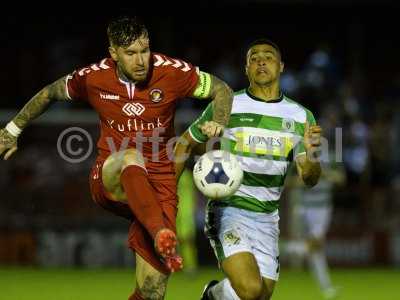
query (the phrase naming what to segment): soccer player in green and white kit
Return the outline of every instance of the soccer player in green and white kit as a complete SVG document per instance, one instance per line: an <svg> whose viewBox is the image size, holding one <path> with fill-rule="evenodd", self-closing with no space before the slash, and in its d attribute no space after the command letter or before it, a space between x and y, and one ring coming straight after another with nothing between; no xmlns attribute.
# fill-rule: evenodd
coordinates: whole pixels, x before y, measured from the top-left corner
<svg viewBox="0 0 400 300"><path fill-rule="evenodd" d="M283 95L280 89L279 79L284 66L278 46L269 40L264 39L253 42L248 48L245 69L250 84L248 88L235 94L229 123L225 128L221 141L221 148L236 155L244 172L244 179L237 192L229 198L215 201L209 201L206 216L206 233L214 250L220 265L228 277L220 282L213 281L208 284L202 295L202 299L242 299L247 300L270 299L279 274L279 252L278 248L279 228L279 201L283 187L285 177L291 162L295 161L299 175L307 186L315 186L320 176L320 164L316 155L320 147L321 128L315 124L315 119L310 111ZM223 130L212 123L213 106L209 105L203 113L182 136L175 149L177 178L184 168L183 160L197 144L206 142L210 138L218 135Z"/></svg>

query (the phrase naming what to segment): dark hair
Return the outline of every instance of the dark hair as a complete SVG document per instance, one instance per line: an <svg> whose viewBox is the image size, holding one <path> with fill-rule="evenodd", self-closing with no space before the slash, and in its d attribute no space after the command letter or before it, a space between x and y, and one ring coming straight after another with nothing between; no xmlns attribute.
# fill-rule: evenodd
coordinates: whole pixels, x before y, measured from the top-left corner
<svg viewBox="0 0 400 300"><path fill-rule="evenodd" d="M278 53L280 57L281 55L282 57L280 49L277 44L270 40L266 38L260 38L255 40L248 45L246 53L254 46L259 45L268 45L272 46Z"/></svg>
<svg viewBox="0 0 400 300"><path fill-rule="evenodd" d="M121 16L113 19L109 23L107 29L107 33L110 44L113 45L123 47L127 47L131 44L137 39L143 35L148 37L148 32L144 24L136 17Z"/></svg>

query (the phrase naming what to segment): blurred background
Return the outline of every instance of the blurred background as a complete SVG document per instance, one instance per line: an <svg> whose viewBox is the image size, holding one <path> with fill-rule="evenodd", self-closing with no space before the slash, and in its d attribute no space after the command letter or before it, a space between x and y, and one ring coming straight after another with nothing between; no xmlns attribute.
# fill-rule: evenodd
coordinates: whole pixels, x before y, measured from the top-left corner
<svg viewBox="0 0 400 300"><path fill-rule="evenodd" d="M333 278L343 282L347 270L361 272L383 268L398 275L400 267L400 159L397 150L400 146L400 69L397 13L400 7L396 1L338 1L284 0L278 1L233 1L201 6L169 14L165 5L137 11L134 6L120 9L119 13L143 15L150 33L152 50L183 59L223 79L236 90L248 87L244 69L246 45L255 39L265 36L280 45L285 68L280 85L285 94L310 109L323 128L331 151L341 148L338 164L345 172L345 183L332 189L333 216L327 237L326 251L329 264L340 273ZM72 164L61 158L57 150L57 139L62 131L72 126L78 126L88 131L95 142L98 136L96 114L83 103L58 103L24 132L20 139L19 150L12 160L0 162L0 265L47 268L93 267L132 268L133 257L125 245L128 224L101 209L92 202L88 186L88 174L96 155L95 151L83 162ZM29 99L45 85L64 75L108 56L106 30L107 20L118 12L98 11L81 13L73 9L66 9L61 16L54 13L10 13L2 15L0 41L1 73L0 127L4 126ZM188 208L194 231L187 233L197 251L193 263L193 274L196 269L196 259L200 268L217 268L214 256L203 233L205 199L194 190L189 188L194 194L187 197L193 204ZM281 238L283 242L297 235L293 214L296 204L288 187L281 201ZM187 99L181 103L176 116L176 130L179 135L206 107L206 102ZM26 299L14 295L8 285L9 296L0 295L0 299ZM285 268L291 265L290 258L281 257ZM281 288L276 291L276 300L283 294L284 277ZM6 271L0 271L0 281L8 276ZM356 296L347 299L376 299ZM380 299L397 299L390 296ZM319 299L312 296L303 299Z"/></svg>

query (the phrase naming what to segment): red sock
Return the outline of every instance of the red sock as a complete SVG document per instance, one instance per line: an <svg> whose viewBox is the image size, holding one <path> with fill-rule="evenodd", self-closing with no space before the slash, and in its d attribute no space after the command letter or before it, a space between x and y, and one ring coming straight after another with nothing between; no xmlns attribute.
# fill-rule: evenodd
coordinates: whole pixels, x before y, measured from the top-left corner
<svg viewBox="0 0 400 300"><path fill-rule="evenodd" d="M134 294L131 295L128 300L144 300L139 293L140 292L136 289L135 288Z"/></svg>
<svg viewBox="0 0 400 300"><path fill-rule="evenodd" d="M154 191L148 180L146 171L141 167L134 165L130 165L124 169L121 175L120 180L128 199L128 203L134 215L150 234L154 238L159 230L166 227L164 223L163 213L160 205L157 199L156 199Z"/></svg>

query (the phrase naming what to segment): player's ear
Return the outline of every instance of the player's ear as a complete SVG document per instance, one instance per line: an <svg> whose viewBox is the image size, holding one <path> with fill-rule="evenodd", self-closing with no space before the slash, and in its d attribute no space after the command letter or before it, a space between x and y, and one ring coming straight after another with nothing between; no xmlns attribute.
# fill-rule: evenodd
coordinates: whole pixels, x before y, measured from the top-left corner
<svg viewBox="0 0 400 300"><path fill-rule="evenodd" d="M281 61L280 64L280 73L282 73L284 69L284 62Z"/></svg>
<svg viewBox="0 0 400 300"><path fill-rule="evenodd" d="M118 57L117 52L115 46L109 46L109 48L108 49L111 56L114 61L118 61Z"/></svg>
<svg viewBox="0 0 400 300"><path fill-rule="evenodd" d="M248 72L249 64L249 56L250 50L249 50L246 55L245 60L245 73L248 78L249 76Z"/></svg>

